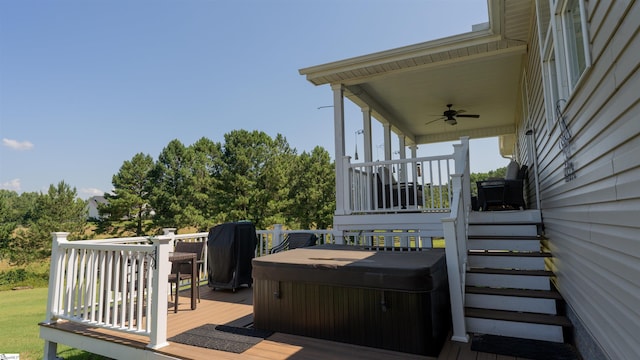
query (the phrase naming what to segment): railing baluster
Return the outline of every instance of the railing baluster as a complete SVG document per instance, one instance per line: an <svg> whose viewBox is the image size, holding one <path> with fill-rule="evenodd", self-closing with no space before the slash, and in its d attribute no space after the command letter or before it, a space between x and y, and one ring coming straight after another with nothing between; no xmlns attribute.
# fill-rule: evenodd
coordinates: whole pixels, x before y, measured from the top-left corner
<svg viewBox="0 0 640 360"><path fill-rule="evenodd" d="M106 301L105 294L106 290L105 286L106 256L106 252L101 250L98 253L98 266L99 278L98 280L99 284L97 308L97 319L94 319L99 323L104 323L104 305Z"/></svg>
<svg viewBox="0 0 640 360"><path fill-rule="evenodd" d="M147 259L145 268L147 272L146 285L146 320L145 329L147 333L151 331L151 329L153 314L151 313L152 307L152 292L153 286L152 288L153 281L155 274L153 266L157 264L152 263L152 259Z"/></svg>
<svg viewBox="0 0 640 360"><path fill-rule="evenodd" d="M89 267L90 271L89 280L89 300L87 306L90 312L89 320L95 323L96 315L95 307L96 303L97 279L98 274L97 269L98 264L96 250L92 250L91 253Z"/></svg>
<svg viewBox="0 0 640 360"><path fill-rule="evenodd" d="M135 316L135 308L136 286L135 287L136 275L135 271L137 268L137 258L134 252L129 252L128 257L127 265L128 275L127 274L128 282L128 293L126 298L127 304L127 310L126 314L127 322L127 328L132 330Z"/></svg>
<svg viewBox="0 0 640 360"><path fill-rule="evenodd" d="M75 284L73 280L74 275L75 261L75 255L76 249L71 249L68 259L68 262L66 267L65 296L65 304L63 314L68 315L72 315L71 311L72 307L73 299L73 288Z"/></svg>
<svg viewBox="0 0 640 360"><path fill-rule="evenodd" d="M144 304L145 284L144 279L146 274L145 265L145 259L139 251L137 254L138 261L137 272L137 277L136 286L137 284L136 295L137 295L136 300L137 308L135 320L137 330L143 330L142 323Z"/></svg>
<svg viewBox="0 0 640 360"><path fill-rule="evenodd" d="M115 276L114 251L108 251L106 271L105 272L105 276L107 277L106 292L107 295L106 300L103 304L106 308L104 320L105 324L111 325L113 321L111 321L113 314L112 310L113 294Z"/></svg>

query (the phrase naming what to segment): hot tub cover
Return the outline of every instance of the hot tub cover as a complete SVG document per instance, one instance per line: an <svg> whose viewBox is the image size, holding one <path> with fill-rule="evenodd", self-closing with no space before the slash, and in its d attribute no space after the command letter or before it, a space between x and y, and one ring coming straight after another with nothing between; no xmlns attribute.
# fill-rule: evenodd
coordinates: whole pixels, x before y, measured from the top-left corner
<svg viewBox="0 0 640 360"><path fill-rule="evenodd" d="M427 292L433 290L438 284L434 283L435 273L446 271L444 249L432 249L420 251L373 251L346 245L325 245L292 250L260 257L253 259L253 279L315 283L351 287L357 287L410 292Z"/></svg>

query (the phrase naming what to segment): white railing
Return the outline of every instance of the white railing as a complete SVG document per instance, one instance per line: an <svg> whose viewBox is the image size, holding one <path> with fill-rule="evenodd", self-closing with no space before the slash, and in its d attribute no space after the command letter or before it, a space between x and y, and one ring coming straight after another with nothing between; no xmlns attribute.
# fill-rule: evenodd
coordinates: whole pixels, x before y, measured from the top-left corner
<svg viewBox="0 0 640 360"><path fill-rule="evenodd" d="M344 231L343 236L344 244L350 245L377 251L418 251L433 248L433 237L431 233L424 233L419 230L362 230L358 231Z"/></svg>
<svg viewBox="0 0 640 360"><path fill-rule="evenodd" d="M357 163L351 163L347 156L344 160L345 174L349 174L345 182L344 197L345 214L367 214L397 212L439 212L448 211L451 196L450 177L454 167L455 158L454 154L449 155Z"/></svg>
<svg viewBox="0 0 640 360"><path fill-rule="evenodd" d="M470 180L468 146L468 138L463 138L461 143L456 148L456 174L452 174L452 188L451 211L448 217L442 219L445 242L445 248L450 296L453 328L452 340L462 342L468 342L469 338L466 332L466 327L464 315L465 287L467 260L467 241L468 219L470 208Z"/></svg>
<svg viewBox="0 0 640 360"><path fill-rule="evenodd" d="M151 238L141 237L114 239L75 241L67 241L67 233L53 233L53 238L47 310L45 323L54 323L61 319L103 328L150 337L149 347L158 348L166 345L167 280L169 265L168 258L170 237ZM45 343L45 352L52 347Z"/></svg>

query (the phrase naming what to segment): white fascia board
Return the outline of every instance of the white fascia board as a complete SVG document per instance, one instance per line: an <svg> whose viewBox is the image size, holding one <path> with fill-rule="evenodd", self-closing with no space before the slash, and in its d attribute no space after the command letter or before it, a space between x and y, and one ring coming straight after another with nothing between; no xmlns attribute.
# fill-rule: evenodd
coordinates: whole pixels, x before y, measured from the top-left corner
<svg viewBox="0 0 640 360"><path fill-rule="evenodd" d="M301 69L298 71L302 75L307 75L307 80L317 85L322 85L324 82L317 83L312 80L336 73L350 71L365 67L376 66L394 62L399 62L422 56L453 50L501 40L501 36L490 33L493 30L483 30L478 32L471 32L459 35L393 49L333 62Z"/></svg>
<svg viewBox="0 0 640 360"><path fill-rule="evenodd" d="M326 76L338 72L342 72L369 66L373 66L391 62L401 61L420 56L491 42L502 40L504 4L504 0L486 0L488 13L489 27L478 30L397 48L318 65L299 69L299 75L306 75L307 80L317 85L321 85L326 82L314 82L313 79Z"/></svg>

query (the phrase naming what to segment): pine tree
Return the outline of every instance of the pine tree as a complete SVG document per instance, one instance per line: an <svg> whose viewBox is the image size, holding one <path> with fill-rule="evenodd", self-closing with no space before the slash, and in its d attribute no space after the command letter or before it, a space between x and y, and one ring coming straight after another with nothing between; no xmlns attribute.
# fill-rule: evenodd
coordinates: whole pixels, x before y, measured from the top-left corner
<svg viewBox="0 0 640 360"><path fill-rule="evenodd" d="M138 153L129 161L125 161L119 170L119 172L112 177L113 194L105 194L108 204L99 208L101 216L111 222L121 220L125 221L125 228L135 230L136 236L142 236L145 232L143 229L143 222L148 217L151 210L149 203L149 198L152 185L150 173L154 166L154 162L151 156L142 153Z"/></svg>

